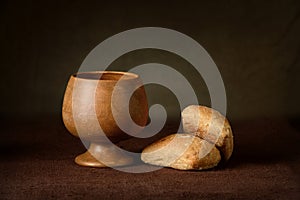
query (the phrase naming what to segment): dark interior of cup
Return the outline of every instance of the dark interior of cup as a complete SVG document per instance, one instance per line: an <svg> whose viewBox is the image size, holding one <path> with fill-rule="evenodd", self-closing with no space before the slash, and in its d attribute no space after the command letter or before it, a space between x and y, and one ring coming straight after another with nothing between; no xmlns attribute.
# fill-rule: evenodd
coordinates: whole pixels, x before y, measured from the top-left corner
<svg viewBox="0 0 300 200"><path fill-rule="evenodd" d="M107 80L116 81L122 78L124 80L133 79L138 77L136 74L124 72L82 72L84 73L79 73L74 75L74 77L79 78L91 80Z"/></svg>

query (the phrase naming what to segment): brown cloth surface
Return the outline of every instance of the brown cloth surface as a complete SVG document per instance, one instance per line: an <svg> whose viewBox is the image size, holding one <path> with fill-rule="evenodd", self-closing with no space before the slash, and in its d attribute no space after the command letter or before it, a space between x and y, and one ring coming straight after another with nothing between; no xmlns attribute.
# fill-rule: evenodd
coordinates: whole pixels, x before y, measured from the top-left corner
<svg viewBox="0 0 300 200"><path fill-rule="evenodd" d="M300 128L286 120L272 120L266 119L254 121L238 122L232 123L235 139L235 147L233 156L228 163L215 169L204 171L182 171L166 168L149 173L137 174L126 173L108 168L103 169L82 167L75 164L73 160L75 156L85 151L79 139L72 136L68 133L59 119L46 117L35 120L20 121L16 120L2 120L1 146L1 160L0 164L1 180L0 199L127 199L237 199L300 199L299 171L300 163L300 152L299 148L300 136Z"/></svg>

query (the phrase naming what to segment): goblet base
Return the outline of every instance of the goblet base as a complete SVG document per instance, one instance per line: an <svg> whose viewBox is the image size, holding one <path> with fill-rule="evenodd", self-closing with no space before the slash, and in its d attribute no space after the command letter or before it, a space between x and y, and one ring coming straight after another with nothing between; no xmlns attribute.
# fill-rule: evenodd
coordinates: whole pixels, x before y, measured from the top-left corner
<svg viewBox="0 0 300 200"><path fill-rule="evenodd" d="M89 149L84 153L80 155L75 158L75 161L78 165L92 167L114 167L125 166L129 165L133 163L133 158L123 153L113 145L111 144L95 143L91 143Z"/></svg>

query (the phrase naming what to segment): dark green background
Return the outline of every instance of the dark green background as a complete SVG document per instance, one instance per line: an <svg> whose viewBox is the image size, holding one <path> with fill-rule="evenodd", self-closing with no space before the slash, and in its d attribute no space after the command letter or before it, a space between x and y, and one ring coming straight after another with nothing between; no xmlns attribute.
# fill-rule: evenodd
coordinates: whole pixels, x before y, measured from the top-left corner
<svg viewBox="0 0 300 200"><path fill-rule="evenodd" d="M61 106L64 92L70 74L76 72L85 57L94 47L107 38L120 32L133 28L150 26L170 28L186 34L196 40L206 49L218 66L223 78L227 93L228 115L230 119L237 120L260 118L296 117L300 115L299 75L300 69L299 63L300 47L300 1L294 0L270 1L135 1L32 1L1 1L0 17L1 63L1 76L0 80L1 92L0 112L2 117L12 117L25 116L30 117L51 114L60 115ZM164 63L184 71L188 63L177 57L162 51L145 50L131 53L123 56L112 64L114 69L124 70L124 68L148 62L149 60ZM201 103L209 105L209 98L203 82L199 79L199 84L195 86ZM150 102L166 94L165 90L153 90L150 97ZM167 104L169 98L160 98Z"/></svg>

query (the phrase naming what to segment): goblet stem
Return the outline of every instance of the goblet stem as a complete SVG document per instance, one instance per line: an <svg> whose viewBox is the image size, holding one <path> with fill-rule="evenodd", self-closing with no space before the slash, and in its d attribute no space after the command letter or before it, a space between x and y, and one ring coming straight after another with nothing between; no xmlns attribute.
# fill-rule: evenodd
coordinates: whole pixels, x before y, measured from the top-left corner
<svg viewBox="0 0 300 200"><path fill-rule="evenodd" d="M89 149L84 153L80 155L75 158L75 162L79 165L85 166L96 167L113 167L124 166L129 165L133 163L133 158L127 155L126 155L112 144L102 143L91 143Z"/></svg>

